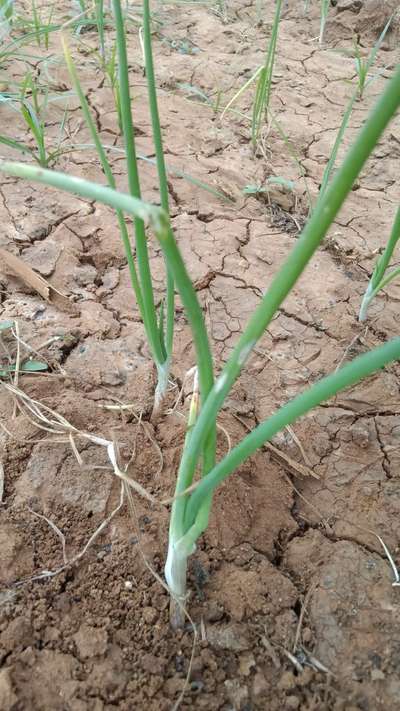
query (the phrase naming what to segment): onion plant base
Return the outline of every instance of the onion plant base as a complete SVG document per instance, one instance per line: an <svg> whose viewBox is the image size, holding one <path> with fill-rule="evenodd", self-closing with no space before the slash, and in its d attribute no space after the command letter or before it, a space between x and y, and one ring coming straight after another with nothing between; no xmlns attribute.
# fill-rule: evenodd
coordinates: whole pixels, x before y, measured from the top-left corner
<svg viewBox="0 0 400 711"><path fill-rule="evenodd" d="M163 408L167 393L169 383L170 371L170 359L168 359L162 364L156 364L157 378L157 382L154 395L154 401L151 416L151 423L156 423L163 411Z"/></svg>
<svg viewBox="0 0 400 711"><path fill-rule="evenodd" d="M374 295L374 290L371 280L364 295L361 304L358 318L360 322L365 322L367 318L367 312L370 304L373 299Z"/></svg>
<svg viewBox="0 0 400 711"><path fill-rule="evenodd" d="M170 597L170 624L173 629L178 629L184 626L185 620L185 610L187 599L187 576L188 556L195 551L193 547L189 553L181 541L177 541L170 536L167 558L165 566L165 578L169 589Z"/></svg>

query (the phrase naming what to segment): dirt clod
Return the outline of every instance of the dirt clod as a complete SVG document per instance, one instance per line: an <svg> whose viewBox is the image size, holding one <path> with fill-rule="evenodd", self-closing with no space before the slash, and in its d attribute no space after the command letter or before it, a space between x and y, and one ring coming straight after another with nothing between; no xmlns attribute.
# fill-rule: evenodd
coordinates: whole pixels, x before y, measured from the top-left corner
<svg viewBox="0 0 400 711"><path fill-rule="evenodd" d="M80 626L78 631L73 638L75 642L79 656L83 659L98 656L102 656L105 652L107 648L107 633L105 629L97 629L86 624Z"/></svg>

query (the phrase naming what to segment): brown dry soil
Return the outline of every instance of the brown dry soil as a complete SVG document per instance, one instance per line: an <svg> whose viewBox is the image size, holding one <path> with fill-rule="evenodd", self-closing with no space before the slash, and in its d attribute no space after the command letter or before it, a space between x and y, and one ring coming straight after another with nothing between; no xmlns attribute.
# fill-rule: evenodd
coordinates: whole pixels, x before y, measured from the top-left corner
<svg viewBox="0 0 400 711"><path fill-rule="evenodd" d="M190 564L190 611L201 632L181 709L357 710L400 709L400 647L399 592L377 534L385 541L395 559L399 552L400 515L399 454L399 366L393 365L313 412L275 440L276 446L320 477L298 478L266 450L258 453L225 484L216 496L210 526ZM259 23L252 2L234 0L227 4L158 7L154 47L168 168L188 173L222 192L225 201L171 173L169 185L174 228L208 320L216 363L221 364L304 223L308 190L314 199L355 77L353 59L336 50L350 48L355 31L366 54L384 25L394 3L344 0L332 3L324 47L317 47L319 1L312 2L306 16L301 2L286 2L280 32L271 108L281 128L265 130L255 158L249 142L250 91L223 119L212 109L219 95L223 106L261 62L271 27L273 2L265 2ZM21 416L14 417L9 393L1 393L2 430L2 460L5 481L0 523L2 592L0 710L109 711L115 709L170 710L184 687L193 643L192 628L174 634L168 626L168 595L148 566L162 575L167 536L168 510L135 496L135 520L125 503L77 562L56 575L32 578L63 565L62 545L49 520L64 533L67 559L75 557L119 503L120 484L109 467L104 448L76 438L83 462L80 467L68 441L55 440ZM30 396L51 407L79 428L118 441L123 462L133 459L128 472L159 500L171 495L182 442L185 402L154 426L149 422L153 375L114 217L107 208L2 176L0 188L1 246L18 255L69 297L60 306L43 300L17 279L1 271L1 319L18 318L21 338L49 362L49 373L22 377L19 384ZM400 288L395 283L373 303L367 327L357 323L358 308L377 254L388 236L399 195L400 118L386 132L323 245L252 356L220 419L234 444L249 427L343 361L398 334ZM59 52L59 38L51 37L48 63L37 62L44 51L32 46L31 67L59 98L47 111L47 141L56 142L65 106L67 143L86 144L90 141ZM106 145L121 146L112 95L93 55L97 34L89 28L74 45L82 80ZM130 25L129 50L138 150L147 157L153 153L136 24ZM398 28L394 25L377 60L381 74L356 105L345 142L348 146L398 59ZM194 361L191 337L182 309L177 309L174 377L179 384ZM87 149L62 155L56 167L93 179L102 179L95 153ZM275 189L247 198L241 191L246 184L265 185L271 175L295 181L294 194ZM2 105L1 132L29 141L15 112ZM145 198L157 201L155 169L151 164L141 163ZM157 296L161 294L164 272L157 245L150 245ZM120 187L127 186L122 154L110 153ZM25 66L15 60L8 71L21 77ZM103 408L121 402L132 406L122 412ZM220 430L220 455L227 451L226 435Z"/></svg>

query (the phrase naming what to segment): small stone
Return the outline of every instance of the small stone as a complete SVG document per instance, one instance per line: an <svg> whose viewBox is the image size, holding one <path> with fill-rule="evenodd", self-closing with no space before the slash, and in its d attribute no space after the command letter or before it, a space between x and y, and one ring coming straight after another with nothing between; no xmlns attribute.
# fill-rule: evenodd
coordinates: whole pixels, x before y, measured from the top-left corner
<svg viewBox="0 0 400 711"><path fill-rule="evenodd" d="M298 624L298 618L293 609L287 609L275 616L275 641L276 641L285 648L290 645L290 641Z"/></svg>
<svg viewBox="0 0 400 711"><path fill-rule="evenodd" d="M148 673L155 675L163 675L165 670L166 662L158 657L154 655L149 653L141 654L140 660L140 664L143 670Z"/></svg>
<svg viewBox="0 0 400 711"><path fill-rule="evenodd" d="M261 672L257 671L253 679L253 696L256 701L265 697L269 690L268 685L264 676Z"/></svg>
<svg viewBox="0 0 400 711"><path fill-rule="evenodd" d="M127 591L131 591L133 589L133 585L132 581L128 580L126 580L124 584L124 586Z"/></svg>
<svg viewBox="0 0 400 711"><path fill-rule="evenodd" d="M371 672L371 680L374 681L378 681L383 680L385 679L385 675L381 670L377 669L373 669Z"/></svg>
<svg viewBox="0 0 400 711"><path fill-rule="evenodd" d="M55 500L77 508L81 511L96 513L104 512L107 506L112 486L112 482L108 472L94 470L89 477L83 477L81 469L70 453L66 444L55 444L43 461L43 448L40 444L36 444L33 449L28 463L18 481L16 488L16 502L25 505L33 496L37 497L43 510L49 510ZM57 477L53 472L58 472Z"/></svg>
<svg viewBox="0 0 400 711"><path fill-rule="evenodd" d="M191 691L197 693L201 692L204 688L204 682L201 680L196 680L191 682L190 687Z"/></svg>
<svg viewBox="0 0 400 711"><path fill-rule="evenodd" d="M52 642L60 640L61 636L60 631L55 627L50 626L45 628L43 632L43 638L45 642Z"/></svg>
<svg viewBox="0 0 400 711"><path fill-rule="evenodd" d="M80 286L86 286L93 283L97 276L97 269L93 266L88 264L84 264L77 267L74 272L74 279L76 283Z"/></svg>
<svg viewBox="0 0 400 711"><path fill-rule="evenodd" d="M70 704L69 702L69 707L71 711L86 711L87 707L87 705L85 701L78 699L71 699Z"/></svg>
<svg viewBox="0 0 400 711"><path fill-rule="evenodd" d="M240 656L239 661L239 673L243 676L249 676L252 668L256 666L255 660L253 654L250 652L246 652Z"/></svg>
<svg viewBox="0 0 400 711"><path fill-rule="evenodd" d="M244 544L237 547L235 551L235 564L239 566L245 565L247 563L254 557L254 551L251 546L247 544Z"/></svg>
<svg viewBox="0 0 400 711"><path fill-rule="evenodd" d="M10 711L18 701L17 697L13 689L11 677L10 672L10 668L6 668L0 671L0 691L1 707L2 711Z"/></svg>
<svg viewBox="0 0 400 711"><path fill-rule="evenodd" d="M73 637L78 650L79 655L84 659L101 655L105 653L107 648L107 641L108 639L106 630L104 629L92 627L84 623Z"/></svg>
<svg viewBox="0 0 400 711"><path fill-rule="evenodd" d="M201 658L203 662L205 668L209 669L214 673L219 669L219 665L216 659L214 654L210 653L210 649L208 647L204 647L201 652ZM201 644L206 644L205 642L201 642Z"/></svg>
<svg viewBox="0 0 400 711"><path fill-rule="evenodd" d="M204 663L201 657L202 656L196 656L193 660L191 667L191 679L194 679L199 676L202 672L204 668Z"/></svg>
<svg viewBox="0 0 400 711"><path fill-rule="evenodd" d="M369 430L365 427L359 425L352 428L352 438L355 443L361 448L367 448L370 443L370 439L371 439Z"/></svg>
<svg viewBox="0 0 400 711"><path fill-rule="evenodd" d="M215 601L211 600L207 607L206 611L204 616L206 621L211 622L216 622L220 620L223 616L224 612L223 608Z"/></svg>
<svg viewBox="0 0 400 711"><path fill-rule="evenodd" d="M314 678L315 674L313 670L311 668L307 667L306 667L301 674L299 674L296 678L296 682L297 686L301 687L305 687L309 686Z"/></svg>
<svg viewBox="0 0 400 711"><path fill-rule="evenodd" d="M142 613L144 621L148 624L154 624L158 618L158 614L157 610L151 607L145 607Z"/></svg>
<svg viewBox="0 0 400 711"><path fill-rule="evenodd" d="M51 275L55 268L61 251L60 245L50 239L46 239L44 242L38 243L27 249L23 252L23 257L33 269L40 273L42 276L47 277Z"/></svg>
<svg viewBox="0 0 400 711"><path fill-rule="evenodd" d="M304 643L309 643L312 639L312 632L310 628L304 628L303 632L302 633L302 638Z"/></svg>
<svg viewBox="0 0 400 711"><path fill-rule="evenodd" d="M236 680L226 680L224 684L226 688L229 699L232 704L234 709L239 711L244 705L248 699L248 689L244 686L240 686L239 681L235 679Z"/></svg>
<svg viewBox="0 0 400 711"><path fill-rule="evenodd" d="M295 688L297 684L293 672L289 671L285 671L282 675L278 683L278 688L284 690L289 690Z"/></svg>
<svg viewBox="0 0 400 711"><path fill-rule="evenodd" d="M19 660L22 664L27 666L29 667L33 667L36 662L35 652L34 651L31 646L30 646L23 650L19 656Z"/></svg>
<svg viewBox="0 0 400 711"><path fill-rule="evenodd" d="M5 522L0 524L0 539L1 563L2 583L11 584L14 579L29 574L33 566L33 549L29 546L27 546L21 531L15 524Z"/></svg>
<svg viewBox="0 0 400 711"><path fill-rule="evenodd" d="M105 273L102 278L102 283L105 290L110 291L114 289L118 285L120 277L119 270L115 268L109 268Z"/></svg>
<svg viewBox="0 0 400 711"><path fill-rule="evenodd" d="M185 679L176 676L166 680L163 687L163 691L165 695L172 698L182 691L185 685Z"/></svg>
<svg viewBox="0 0 400 711"><path fill-rule="evenodd" d="M7 651L8 652L15 650L19 646L28 647L32 635L31 626L27 619L19 617L10 622L8 626L2 634L2 644Z"/></svg>
<svg viewBox="0 0 400 711"><path fill-rule="evenodd" d="M387 685L385 690L387 693L389 698L391 698L395 699L395 698L399 699L400 695L400 682L398 679L392 678Z"/></svg>
<svg viewBox="0 0 400 711"><path fill-rule="evenodd" d="M245 632L241 625L235 624L229 624L227 625L213 626L207 627L207 638L210 644L213 646L234 651L243 651L249 648L250 644Z"/></svg>
<svg viewBox="0 0 400 711"><path fill-rule="evenodd" d="M285 703L286 708L295 710L299 708L300 702L297 696L291 695L286 698Z"/></svg>
<svg viewBox="0 0 400 711"><path fill-rule="evenodd" d="M339 12L347 11L351 11L356 13L359 12L362 6L362 0L338 0L336 6L336 10L339 14Z"/></svg>
<svg viewBox="0 0 400 711"><path fill-rule="evenodd" d="M126 375L116 369L115 370L105 371L102 375L102 384L110 386L117 386L125 383Z"/></svg>
<svg viewBox="0 0 400 711"><path fill-rule="evenodd" d="M154 595L152 599L153 606L160 612L166 609L169 605L169 597L165 594L162 592L157 595Z"/></svg>

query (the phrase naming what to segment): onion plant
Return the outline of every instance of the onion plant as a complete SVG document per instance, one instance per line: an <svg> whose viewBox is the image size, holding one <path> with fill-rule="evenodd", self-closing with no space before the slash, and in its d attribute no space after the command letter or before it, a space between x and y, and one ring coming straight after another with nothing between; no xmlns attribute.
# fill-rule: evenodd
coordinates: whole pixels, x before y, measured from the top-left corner
<svg viewBox="0 0 400 711"><path fill-rule="evenodd" d="M266 54L264 64L259 73L253 107L251 132L253 148L257 147L256 146L263 120L268 111L271 92L273 72L279 27L282 5L282 0L276 0L275 11L271 35Z"/></svg>
<svg viewBox="0 0 400 711"><path fill-rule="evenodd" d="M369 73L375 61L378 52L388 31L393 19L392 15L387 22L379 37L370 52L367 58L365 60L361 55L359 45L357 40L354 40L355 66L356 66L358 85L358 90L359 98L362 99L366 88L380 75L380 71L372 77L369 77Z"/></svg>
<svg viewBox="0 0 400 711"><path fill-rule="evenodd" d="M365 321L367 317L367 313L369 305L379 291L385 288L392 281L400 275L400 267L393 269L385 276L386 271L397 243L400 238L400 205L396 213L389 239L384 251L377 261L369 283L361 304L359 315L359 321Z"/></svg>
<svg viewBox="0 0 400 711"><path fill-rule="evenodd" d="M322 45L328 14L329 12L330 0L321 0L320 21L319 44Z"/></svg>
<svg viewBox="0 0 400 711"><path fill-rule="evenodd" d="M45 21L42 11L38 9L35 0L32 0L32 21L29 23L33 28L38 46L41 47L43 39L44 49L48 50L49 46L49 36L52 29L51 24L54 10L54 6L51 5L49 15Z"/></svg>
<svg viewBox="0 0 400 711"><path fill-rule="evenodd" d="M174 286L169 264L166 265L167 279L166 308L162 302L158 315L155 305L144 222L136 217L135 224L136 253L139 275L142 306L142 316L148 340L156 366L158 378L154 404L154 416L158 413L166 393L170 370L173 341L174 315ZM113 6L117 38L117 49L119 77L119 96L122 126L125 148L129 190L132 197L141 198L141 193L131 105L125 32L120 0L113 0ZM158 174L161 205L164 211L169 214L168 188L158 110L151 44L150 11L148 0L143 1L143 31L145 58L145 66L150 110Z"/></svg>
<svg viewBox="0 0 400 711"><path fill-rule="evenodd" d="M107 57L105 50L101 65L103 70L108 80L111 89L113 93L114 101L118 117L118 124L121 131L122 131L122 124L121 107L119 86L116 59L116 53L117 47L115 43Z"/></svg>
<svg viewBox="0 0 400 711"><path fill-rule="evenodd" d="M320 196L324 193L333 172L338 152L340 147L356 101L362 99L366 88L380 75L380 71L372 77L367 76L374 63L379 50L392 21L393 15L388 21L366 60L361 57L359 46L355 39L354 44L355 62L357 73L357 88L353 92L343 115L342 121L337 134L335 140L331 153L322 178L320 189ZM341 52L348 56L350 53L346 50Z"/></svg>
<svg viewBox="0 0 400 711"><path fill-rule="evenodd" d="M143 220L135 218L135 232L137 267L136 267L126 223L122 211L117 209L117 217L130 273L131 282L157 370L158 378L153 409L154 417L158 414L167 389L173 343L174 307L174 285L170 270L167 266L167 280L166 315L164 319L164 307L162 303L158 315L156 310L148 255L147 242ZM116 27L119 68L118 94L120 98L121 118L125 147L125 153L130 194L139 199L141 194L132 116L124 25L121 9L120 0L113 0ZM162 208L168 215L169 209L168 186L158 111L151 45L150 11L148 2L144 2L143 29L147 83L159 182L160 198ZM64 38L63 42L65 58L74 87L79 99L85 120L90 132L109 186L115 188L115 180L104 148L102 144L86 98L82 89L67 43Z"/></svg>
<svg viewBox="0 0 400 711"><path fill-rule="evenodd" d="M104 0L95 0L95 9L96 23L99 39L100 50L101 56L104 62L105 54L105 29L104 6Z"/></svg>
<svg viewBox="0 0 400 711"><path fill-rule="evenodd" d="M221 121L225 114L245 91L257 80L255 95L252 108L251 127L251 137L253 149L256 148L259 135L263 121L268 113L270 101L274 66L279 27L282 5L282 0L276 0L275 11L270 40L268 44L265 56L264 64L259 66L251 76L229 101L224 108L221 114Z"/></svg>
<svg viewBox="0 0 400 711"><path fill-rule="evenodd" d="M197 406L197 392L190 408L189 423L177 476L175 497L172 506L165 574L172 600L171 621L174 626L182 624L187 595L186 578L188 559L195 549L197 539L207 529L213 493L220 483L233 473L239 465L279 431L341 390L354 384L394 360L400 360L400 338L364 354L342 368L316 382L261 423L215 465L215 432L218 413L252 351L297 281L325 236L365 163L400 104L400 67L398 67L387 87L369 116L332 181L318 202L302 233L255 310L226 363L215 380L209 340L200 304L170 226L168 214L163 207L149 205L136 195L122 193L108 187L72 176L23 164L0 161L0 170L11 175L32 180L110 205L115 209L131 215L142 224L151 228L160 245L180 295L192 331L198 371L200 404ZM200 465L201 477L195 483L195 472Z"/></svg>
<svg viewBox="0 0 400 711"><path fill-rule="evenodd" d="M122 211L117 209L117 218L130 273L131 282L156 368L158 379L154 400L153 417L158 415L167 390L169 377L173 344L174 314L174 285L170 267L166 265L167 280L166 291L166 305L162 302L158 312L156 308L148 252L147 239L144 222L139 217L135 217L134 224L136 255L136 266L127 226ZM118 110L123 136L129 191L132 197L141 199L141 190L133 121L129 81L127 52L124 21L120 0L112 0L116 32L116 51L112 56L112 72L115 77L118 60L118 78L114 83L113 89L118 97ZM162 209L169 215L169 202L167 177L159 118L151 44L150 10L148 0L143 1L143 38L148 95L159 184L160 201ZM86 98L81 86L66 40L63 38L64 54L73 85L80 102L83 114L101 163L108 185L112 188L116 187L114 176ZM100 10L103 14L103 3Z"/></svg>
<svg viewBox="0 0 400 711"><path fill-rule="evenodd" d="M39 44L39 36L47 37L51 31L58 29L58 26L47 23L40 27L40 23L35 26L34 22L28 23L28 27L19 21L16 11L16 4L14 0L0 0L0 70L10 59L22 60L26 60L31 63L34 61L38 63L43 61L43 56L33 56L31 48L25 53L21 48L32 40L36 40ZM23 31L17 36L12 38L12 29L22 29ZM29 27L33 27L32 31L28 31Z"/></svg>
<svg viewBox="0 0 400 711"><path fill-rule="evenodd" d="M167 279L166 314L164 319L164 307L162 303L158 315L155 305L144 222L139 218L135 218L135 229L136 252L143 306L143 319L147 336L156 366L158 378L154 404L154 414L157 415L166 393L169 378L173 341L174 311L174 286L169 266L167 264ZM129 191L134 198L141 199L141 193L131 103L125 30L120 0L113 0L113 6L117 38L117 48L119 79L119 92ZM151 44L150 13L148 0L143 3L143 31L145 51L145 63L148 93L159 182L160 195L162 208L168 215L168 187L164 159L156 93Z"/></svg>

